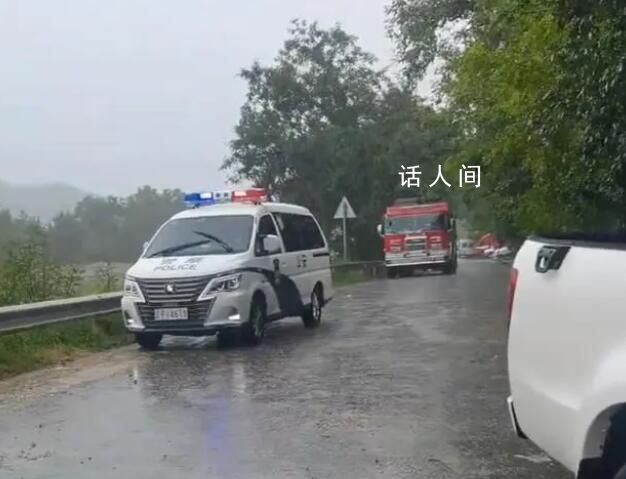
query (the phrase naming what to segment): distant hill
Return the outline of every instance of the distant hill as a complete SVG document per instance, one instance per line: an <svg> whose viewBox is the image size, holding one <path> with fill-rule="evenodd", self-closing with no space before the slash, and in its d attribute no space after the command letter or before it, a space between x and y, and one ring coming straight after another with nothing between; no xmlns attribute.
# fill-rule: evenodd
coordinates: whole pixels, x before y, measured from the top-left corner
<svg viewBox="0 0 626 479"><path fill-rule="evenodd" d="M9 209L13 215L19 215L22 211L31 216L38 217L44 223L49 221L60 212L73 210L74 206L85 197L88 193L70 185L59 183L24 185L13 184L0 180L0 210Z"/></svg>

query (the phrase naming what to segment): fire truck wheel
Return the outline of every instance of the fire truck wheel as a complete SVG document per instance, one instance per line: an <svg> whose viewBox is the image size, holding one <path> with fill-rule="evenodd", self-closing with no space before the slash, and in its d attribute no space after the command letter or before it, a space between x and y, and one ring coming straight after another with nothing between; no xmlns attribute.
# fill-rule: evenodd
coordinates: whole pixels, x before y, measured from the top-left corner
<svg viewBox="0 0 626 479"><path fill-rule="evenodd" d="M396 268L387 268L386 271L387 278L394 279L398 277L398 272Z"/></svg>
<svg viewBox="0 0 626 479"><path fill-rule="evenodd" d="M447 275L451 275L456 274L457 268L457 262L455 261L451 261L447 263L446 263L443 268L443 273Z"/></svg>
<svg viewBox="0 0 626 479"><path fill-rule="evenodd" d="M408 277L413 276L413 269L409 268L402 268L399 273L401 278L405 278Z"/></svg>

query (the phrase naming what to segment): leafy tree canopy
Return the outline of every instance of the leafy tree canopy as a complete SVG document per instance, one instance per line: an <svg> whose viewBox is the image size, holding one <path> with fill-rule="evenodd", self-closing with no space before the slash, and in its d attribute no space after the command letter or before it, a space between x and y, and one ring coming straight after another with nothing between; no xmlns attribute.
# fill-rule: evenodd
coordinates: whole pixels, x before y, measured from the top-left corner
<svg viewBox="0 0 626 479"><path fill-rule="evenodd" d="M248 94L228 157L222 166L231 172L233 180L248 180L285 200L307 206L316 213L328 232L336 225L332 216L342 196L346 194L360 217L352 224L358 257L376 257L382 250L374 228L384 208L400 193L400 165L420 165L424 177L434 179L433 173L450 151L453 135L449 118L425 105L408 90L393 84L385 73L376 69L374 57L360 48L356 39L338 26L325 30L314 24L295 20L290 31L290 35L272 65L264 66L256 63L240 74L248 85Z"/></svg>
<svg viewBox="0 0 626 479"><path fill-rule="evenodd" d="M478 0L471 2L412 0L395 0L389 10L389 23L406 70L419 73L439 55L447 59L447 72L443 87L451 115L461 133L456 154L456 165L469 162L482 166L484 185L479 192L465 198L472 209L488 209L487 215L478 212L476 216L508 235L519 235L536 230L594 230L624 227L626 199L626 87L626 40L626 20L622 2L615 0L523 0ZM437 40L437 31L451 22L463 23L462 45L448 56Z"/></svg>

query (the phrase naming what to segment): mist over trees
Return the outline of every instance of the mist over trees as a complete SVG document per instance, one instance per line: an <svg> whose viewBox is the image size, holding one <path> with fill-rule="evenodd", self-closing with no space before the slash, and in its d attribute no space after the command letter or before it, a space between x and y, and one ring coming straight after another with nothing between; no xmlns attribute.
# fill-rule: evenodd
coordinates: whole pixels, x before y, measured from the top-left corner
<svg viewBox="0 0 626 479"><path fill-rule="evenodd" d="M26 242L34 237L38 238L37 244L44 249L51 260L63 264L79 264L95 262L132 262L139 256L143 243L151 238L158 226L173 214L183 209L182 193L177 190L158 191L146 185L128 198L109 197L105 198L88 196L79 202L71 213L60 213L48 224L44 225L37 220L26 216L14 217L7 211L0 211L0 260L7 257L12 245Z"/></svg>
<svg viewBox="0 0 626 479"><path fill-rule="evenodd" d="M71 185L60 183L26 184L14 184L2 180L3 171L0 171L0 211L7 210L14 216L18 216L24 211L30 216L39 218L42 222L47 223L61 211L71 211L76 204L85 197L88 193Z"/></svg>

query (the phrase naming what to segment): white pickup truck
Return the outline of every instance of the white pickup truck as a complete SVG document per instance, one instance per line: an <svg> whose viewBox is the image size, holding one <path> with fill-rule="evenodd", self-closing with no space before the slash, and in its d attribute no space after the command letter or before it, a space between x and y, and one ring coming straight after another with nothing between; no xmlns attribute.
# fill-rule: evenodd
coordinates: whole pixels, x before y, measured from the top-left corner
<svg viewBox="0 0 626 479"><path fill-rule="evenodd" d="M626 479L626 236L579 235L575 236L529 237L517 254L511 272L509 288L509 318L508 363L511 396L507 399L513 424L519 436L530 440L581 478L598 479Z"/></svg>

